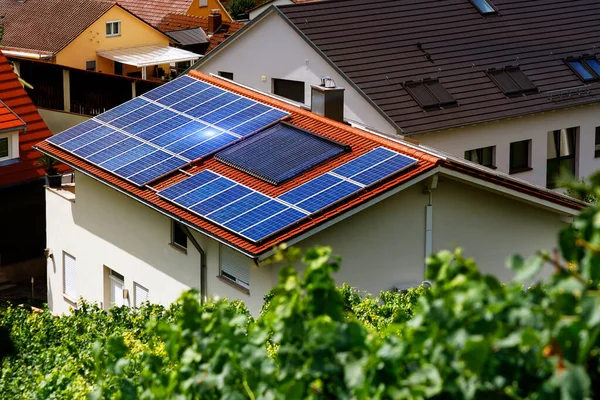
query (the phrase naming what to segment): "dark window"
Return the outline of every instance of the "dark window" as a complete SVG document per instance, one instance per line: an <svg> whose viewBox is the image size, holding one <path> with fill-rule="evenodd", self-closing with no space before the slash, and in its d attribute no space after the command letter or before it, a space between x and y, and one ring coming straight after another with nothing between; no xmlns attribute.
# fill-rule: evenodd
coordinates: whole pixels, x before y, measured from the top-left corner
<svg viewBox="0 0 600 400"><path fill-rule="evenodd" d="M596 127L595 134L595 156L596 158L600 157L600 127Z"/></svg>
<svg viewBox="0 0 600 400"><path fill-rule="evenodd" d="M507 95L515 95L533 92L537 92L537 88L529 78L521 71L519 67L506 67L502 69L489 70L488 73L490 77L503 92Z"/></svg>
<svg viewBox="0 0 600 400"><path fill-rule="evenodd" d="M9 157L9 139L6 137L2 138L0 138L0 159Z"/></svg>
<svg viewBox="0 0 600 400"><path fill-rule="evenodd" d="M300 81L295 81L282 79L272 78L273 89L273 93L280 96L290 99L297 102L304 103L305 101L305 83Z"/></svg>
<svg viewBox="0 0 600 400"><path fill-rule="evenodd" d="M172 244L176 245L182 248L187 249L187 237L185 233L181 227L179 223L172 220L172 228L171 230L172 236L171 240Z"/></svg>
<svg viewBox="0 0 600 400"><path fill-rule="evenodd" d="M596 80L600 79L600 64L596 58L592 56L587 56L586 55L579 57L571 57L566 59L565 61L567 64L576 74L582 81L587 82Z"/></svg>
<svg viewBox="0 0 600 400"><path fill-rule="evenodd" d="M482 15L496 14L498 12L497 11L490 0L470 0L471 2L477 9Z"/></svg>
<svg viewBox="0 0 600 400"><path fill-rule="evenodd" d="M86 61L86 70L89 71L96 71L96 61L94 60L90 60L92 61Z"/></svg>
<svg viewBox="0 0 600 400"><path fill-rule="evenodd" d="M123 75L123 64L119 62L115 61L114 64L114 74L119 75Z"/></svg>
<svg viewBox="0 0 600 400"><path fill-rule="evenodd" d="M426 79L426 80L414 82L408 82L404 84L404 86L408 92L422 108L426 109L447 106L456 105L456 101L452 96L442 85L437 79Z"/></svg>
<svg viewBox="0 0 600 400"><path fill-rule="evenodd" d="M588 58L590 59L585 59L585 62L586 64L596 75L600 77L600 64L598 60L594 58Z"/></svg>
<svg viewBox="0 0 600 400"><path fill-rule="evenodd" d="M562 175L566 173L575 176L576 154L576 138L577 128L568 128L548 132L547 151L547 187L552 188L556 187L557 179Z"/></svg>
<svg viewBox="0 0 600 400"><path fill-rule="evenodd" d="M515 173L530 170L530 154L531 140L524 140L522 141L514 142L510 144L510 158L509 173Z"/></svg>
<svg viewBox="0 0 600 400"><path fill-rule="evenodd" d="M218 75L227 79L232 80L234 79L234 74L232 72L218 71Z"/></svg>
<svg viewBox="0 0 600 400"><path fill-rule="evenodd" d="M495 154L495 146L491 146L487 147L481 148L465 151L465 159L482 165L487 167L494 168L495 166L494 158Z"/></svg>

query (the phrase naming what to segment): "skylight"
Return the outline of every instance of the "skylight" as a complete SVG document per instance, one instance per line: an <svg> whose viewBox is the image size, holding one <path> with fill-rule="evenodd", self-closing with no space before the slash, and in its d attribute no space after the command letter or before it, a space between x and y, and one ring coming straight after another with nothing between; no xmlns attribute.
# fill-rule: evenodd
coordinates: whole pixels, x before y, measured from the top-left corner
<svg viewBox="0 0 600 400"><path fill-rule="evenodd" d="M482 15L486 15L495 14L497 13L497 11L493 4L490 0L470 0L471 2L477 9Z"/></svg>
<svg viewBox="0 0 600 400"><path fill-rule="evenodd" d="M595 57L591 56L585 56L580 57L571 57L566 59L565 61L568 65L582 81L586 82L600 79L600 63Z"/></svg>
<svg viewBox="0 0 600 400"><path fill-rule="evenodd" d="M499 69L492 69L487 71L488 74L497 86L507 95L518 95L530 93L539 91L533 83L520 69L521 68L512 66Z"/></svg>
<svg viewBox="0 0 600 400"><path fill-rule="evenodd" d="M403 85L408 92L417 102L423 109L429 109L450 106L458 104L452 96L442 85L437 79L426 79L422 81L408 82Z"/></svg>

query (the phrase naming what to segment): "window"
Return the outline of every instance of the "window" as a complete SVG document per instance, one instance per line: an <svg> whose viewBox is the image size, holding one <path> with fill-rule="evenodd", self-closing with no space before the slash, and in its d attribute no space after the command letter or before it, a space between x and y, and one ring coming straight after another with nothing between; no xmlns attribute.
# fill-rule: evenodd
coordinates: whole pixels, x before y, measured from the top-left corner
<svg viewBox="0 0 600 400"><path fill-rule="evenodd" d="M206 7L208 6L207 1L209 0L199 0L199 7Z"/></svg>
<svg viewBox="0 0 600 400"><path fill-rule="evenodd" d="M0 137L0 160L8 159L10 154L10 141L8 137Z"/></svg>
<svg viewBox="0 0 600 400"><path fill-rule="evenodd" d="M184 249L187 249L187 236L178 222L171 220L171 242L172 244Z"/></svg>
<svg viewBox="0 0 600 400"><path fill-rule="evenodd" d="M86 70L89 71L96 71L96 60L92 60L90 61L86 61Z"/></svg>
<svg viewBox="0 0 600 400"><path fill-rule="evenodd" d="M552 189L556 187L558 177L565 173L575 176L576 158L576 140L578 128L567 128L548 132L547 149L547 187Z"/></svg>
<svg viewBox="0 0 600 400"><path fill-rule="evenodd" d="M430 109L454 105L458 104L452 96L442 85L437 79L425 79L425 80L413 82L407 82L403 85L408 92L423 109Z"/></svg>
<svg viewBox="0 0 600 400"><path fill-rule="evenodd" d="M465 159L482 165L491 168L495 168L495 146L491 146L487 147L481 148L465 151Z"/></svg>
<svg viewBox="0 0 600 400"><path fill-rule="evenodd" d="M530 163L530 158L531 140L524 140L521 141L510 143L510 148L509 173L516 173L531 170Z"/></svg>
<svg viewBox="0 0 600 400"><path fill-rule="evenodd" d="M596 127L595 134L595 156L596 158L600 157L600 127Z"/></svg>
<svg viewBox="0 0 600 400"><path fill-rule="evenodd" d="M65 252L63 252L63 294L73 301L77 301L77 293L76 258Z"/></svg>
<svg viewBox="0 0 600 400"><path fill-rule="evenodd" d="M245 289L249 289L250 265L250 259L239 252L230 248L230 247L224 245L220 245L220 276L235 283Z"/></svg>
<svg viewBox="0 0 600 400"><path fill-rule="evenodd" d="M497 12L496 8L495 8L490 0L470 0L471 2L483 16L484 15L496 14Z"/></svg>
<svg viewBox="0 0 600 400"><path fill-rule="evenodd" d="M13 159L18 159L19 155L19 145L18 147L19 139L19 131L14 131L9 133L0 133L0 162L1 162Z"/></svg>
<svg viewBox="0 0 600 400"><path fill-rule="evenodd" d="M106 36L109 37L116 36L120 36L121 32L121 21L108 21L106 24Z"/></svg>
<svg viewBox="0 0 600 400"><path fill-rule="evenodd" d="M136 282L134 284L134 307L136 308L140 307L143 303L149 300L149 290Z"/></svg>
<svg viewBox="0 0 600 400"><path fill-rule="evenodd" d="M232 72L218 71L218 75L227 79L232 80L234 79L234 74Z"/></svg>
<svg viewBox="0 0 600 400"><path fill-rule="evenodd" d="M519 95L538 91L537 87L532 82L520 69L519 67L504 67L506 68L488 70L487 73L497 86L507 95Z"/></svg>
<svg viewBox="0 0 600 400"><path fill-rule="evenodd" d="M600 64L598 60L593 56L587 56L585 55L580 57L570 57L564 60L567 64L583 82L595 81L600 79Z"/></svg>
<svg viewBox="0 0 600 400"><path fill-rule="evenodd" d="M305 82L289 80L273 78L272 81L272 92L277 95L290 99L297 102L304 103L305 101Z"/></svg>

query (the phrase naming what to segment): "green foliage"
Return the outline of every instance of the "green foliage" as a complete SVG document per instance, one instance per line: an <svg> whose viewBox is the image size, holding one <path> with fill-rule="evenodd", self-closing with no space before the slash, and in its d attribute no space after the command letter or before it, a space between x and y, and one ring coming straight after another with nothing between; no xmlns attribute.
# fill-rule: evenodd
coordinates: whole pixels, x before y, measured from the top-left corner
<svg viewBox="0 0 600 400"><path fill-rule="evenodd" d="M229 3L229 7L228 11L234 20L237 19L251 9L255 7L255 0L231 0Z"/></svg>

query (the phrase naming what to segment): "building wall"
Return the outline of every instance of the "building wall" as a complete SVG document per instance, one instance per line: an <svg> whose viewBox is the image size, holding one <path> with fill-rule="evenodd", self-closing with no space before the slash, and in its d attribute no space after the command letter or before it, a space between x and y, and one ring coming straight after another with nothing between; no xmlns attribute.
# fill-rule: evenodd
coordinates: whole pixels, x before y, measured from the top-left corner
<svg viewBox="0 0 600 400"><path fill-rule="evenodd" d="M496 121L447 130L417 135L413 137L426 145L446 151L459 157L463 157L466 150L496 145L496 166L499 171L509 173L509 165L510 143L521 140L531 139L531 164L532 170L515 174L513 176L546 187L547 135L549 131L565 128L579 127L577 173L578 177L586 177L600 169L600 158L594 158L595 129L600 126L600 104L585 106Z"/></svg>
<svg viewBox="0 0 600 400"><path fill-rule="evenodd" d="M170 45L168 37L149 25L143 22L136 17L117 6L114 6L61 51L56 55L56 63L76 68L86 69L86 61L97 60L96 68L98 72L114 73L114 61L97 56L97 50L106 50L152 44ZM106 37L106 25L107 21L121 21L121 36ZM124 74L138 70L137 68L130 66L124 66ZM166 71L170 70L168 65L163 65Z"/></svg>
<svg viewBox="0 0 600 400"><path fill-rule="evenodd" d="M91 118L85 115L70 113L66 112L47 109L42 109L38 108L38 111L51 132L52 134L56 134L72 127Z"/></svg>
<svg viewBox="0 0 600 400"><path fill-rule="evenodd" d="M262 6L257 8L249 13L249 19L252 20L256 18L258 16L268 8L272 6L278 6L283 5L292 4L292 0L275 0Z"/></svg>
<svg viewBox="0 0 600 400"><path fill-rule="evenodd" d="M206 17L210 14L212 9L221 9L222 20L230 22L233 21L223 5L217 0L207 0L207 6L203 7L200 7L200 0L192 0L190 7L187 12L187 14Z"/></svg>
<svg viewBox="0 0 600 400"><path fill-rule="evenodd" d="M303 81L305 85L305 101L310 106L311 91L310 84L320 84L320 77L325 75L333 78L338 86L345 87L345 100L344 115L346 119L357 122L367 127L374 127L385 133L395 134L396 130L384 117L347 82L306 42L275 12L271 12L259 23L251 27L242 35L235 40L226 42L223 48L197 68L203 72L216 74L220 71L233 72L235 81L268 93L272 91L272 78L276 78Z"/></svg>

